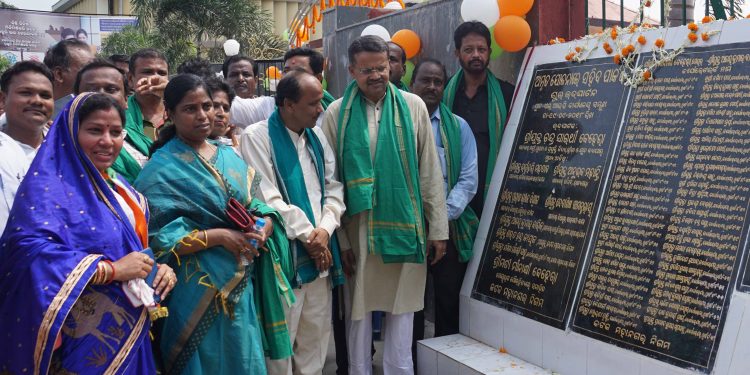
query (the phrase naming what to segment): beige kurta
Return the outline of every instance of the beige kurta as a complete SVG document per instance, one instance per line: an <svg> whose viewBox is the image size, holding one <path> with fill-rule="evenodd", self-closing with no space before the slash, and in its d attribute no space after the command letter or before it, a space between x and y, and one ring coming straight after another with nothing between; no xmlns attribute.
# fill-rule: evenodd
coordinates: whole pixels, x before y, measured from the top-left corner
<svg viewBox="0 0 750 375"><path fill-rule="evenodd" d="M341 222L354 251L357 263L355 276L348 281L352 305L351 320L362 320L367 312L382 311L398 314L418 311L423 309L424 294L427 268L426 264L402 263L384 264L380 255L368 254L367 241L368 215L366 211L351 217L345 216ZM416 153L419 165L419 177L425 218L429 226L428 240L448 240L448 222L441 168L434 141L428 112L424 103L418 96L408 93L400 92L408 105L412 118L416 140ZM331 147L337 150L338 128L338 119L342 100L338 99L329 106L324 116L322 127ZM383 99L377 103L367 101L367 113L371 156L374 160Z"/></svg>

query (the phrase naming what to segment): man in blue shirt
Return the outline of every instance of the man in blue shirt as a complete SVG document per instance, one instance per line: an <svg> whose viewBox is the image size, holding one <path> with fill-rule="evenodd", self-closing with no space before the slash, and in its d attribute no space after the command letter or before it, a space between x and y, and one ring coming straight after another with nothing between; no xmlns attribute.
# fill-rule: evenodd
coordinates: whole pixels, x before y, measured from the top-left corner
<svg viewBox="0 0 750 375"><path fill-rule="evenodd" d="M477 151L475 139L470 127L464 119L453 114L447 106L441 103L447 78L445 67L439 61L432 59L424 59L414 68L411 91L422 98L430 114L432 127L443 174L450 231L450 240L447 247L447 253L442 260L430 268L435 292L435 337L459 333L459 294L466 267L466 263L470 258L478 220L472 209L468 206L477 191L478 185ZM423 314L415 314L415 340L423 338Z"/></svg>

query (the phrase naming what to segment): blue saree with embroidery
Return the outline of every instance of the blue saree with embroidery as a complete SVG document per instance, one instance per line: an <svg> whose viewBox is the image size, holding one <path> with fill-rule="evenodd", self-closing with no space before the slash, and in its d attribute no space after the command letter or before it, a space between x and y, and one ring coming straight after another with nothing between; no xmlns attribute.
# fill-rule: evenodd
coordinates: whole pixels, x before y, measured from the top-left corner
<svg viewBox="0 0 750 375"><path fill-rule="evenodd" d="M292 351L283 311L282 300L291 305L295 300L288 281L293 275L288 245L279 215L251 196L259 181L245 163L231 148L218 144L215 156L210 160L203 159L190 147L176 137L155 152L140 174L134 185L149 199L151 211L151 244L158 258L174 267L179 281L165 302L170 314L160 331L160 349L166 372L172 374L266 374L264 354L274 359L289 357ZM230 196L261 215L270 216L274 222L274 232L266 243L267 252L263 251L248 267L240 265L232 253L219 245L188 255L177 256L175 249L187 238L203 239L202 231L214 228L233 228L224 211Z"/></svg>
<svg viewBox="0 0 750 375"><path fill-rule="evenodd" d="M91 93L80 95L69 103L51 128L18 191L6 230L0 240L0 359L0 373L21 374L71 373L82 374L155 374L148 331L150 326L146 307L132 307L118 282L107 285L89 285L100 260L115 261L133 251L141 251L144 246L106 181L80 148L78 142L78 110ZM139 197L145 214L145 201L124 180L120 180L132 196Z"/></svg>

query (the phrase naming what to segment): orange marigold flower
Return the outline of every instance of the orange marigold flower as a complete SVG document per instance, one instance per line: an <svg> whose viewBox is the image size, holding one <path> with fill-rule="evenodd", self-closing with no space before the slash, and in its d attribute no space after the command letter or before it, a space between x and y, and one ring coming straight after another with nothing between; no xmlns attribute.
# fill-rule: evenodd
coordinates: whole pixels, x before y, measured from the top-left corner
<svg viewBox="0 0 750 375"><path fill-rule="evenodd" d="M698 25L692 22L688 24L687 27L689 30L694 32L698 31Z"/></svg>
<svg viewBox="0 0 750 375"><path fill-rule="evenodd" d="M614 40L617 38L618 34L616 29L614 28L612 28L611 33L611 39Z"/></svg>
<svg viewBox="0 0 750 375"><path fill-rule="evenodd" d="M631 33L635 32L636 28L637 30L637 25L634 24L629 26L629 32Z"/></svg>
<svg viewBox="0 0 750 375"><path fill-rule="evenodd" d="M659 38L655 41L654 45L658 48L662 48L664 45L664 40L660 38Z"/></svg>
<svg viewBox="0 0 750 375"><path fill-rule="evenodd" d="M614 51L613 50L609 44L609 43L604 42L606 43L603 43L603 47L604 51L608 54L610 54Z"/></svg>
<svg viewBox="0 0 750 375"><path fill-rule="evenodd" d="M613 57L613 59L614 63L618 65L622 64L621 63L621 56L618 54Z"/></svg>
<svg viewBox="0 0 750 375"><path fill-rule="evenodd" d="M631 53L635 51L635 47L631 44L630 44L625 47L629 52L630 53Z"/></svg>
<svg viewBox="0 0 750 375"><path fill-rule="evenodd" d="M575 46L575 50L578 54L579 53L582 51L582 47L578 46L576 48Z"/></svg>
<svg viewBox="0 0 750 375"><path fill-rule="evenodd" d="M565 58L567 61L571 61L574 55L574 53L570 53L566 55Z"/></svg>
<svg viewBox="0 0 750 375"><path fill-rule="evenodd" d="M692 32L688 34L688 39L693 43L695 43L697 41L698 37L695 33Z"/></svg>
<svg viewBox="0 0 750 375"><path fill-rule="evenodd" d="M651 79L651 73L649 70L645 70L642 75L644 80L648 80Z"/></svg>
<svg viewBox="0 0 750 375"><path fill-rule="evenodd" d="M501 353L506 354L507 352L507 351L504 347L500 347L498 351Z"/></svg>
<svg viewBox="0 0 750 375"><path fill-rule="evenodd" d="M702 20L702 23L709 23L713 21L713 17L711 16L704 16Z"/></svg>
<svg viewBox="0 0 750 375"><path fill-rule="evenodd" d="M701 35L701 38L704 42L709 40L710 36L707 32L703 32Z"/></svg>
<svg viewBox="0 0 750 375"><path fill-rule="evenodd" d="M640 35L637 40L639 44L644 45L645 45L647 41L646 40L645 36L641 35Z"/></svg>

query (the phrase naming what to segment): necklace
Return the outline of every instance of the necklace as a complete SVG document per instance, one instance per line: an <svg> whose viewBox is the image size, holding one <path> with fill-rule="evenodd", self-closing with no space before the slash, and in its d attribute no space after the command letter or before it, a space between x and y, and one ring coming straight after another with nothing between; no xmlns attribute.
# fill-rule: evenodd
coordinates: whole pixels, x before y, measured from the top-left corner
<svg viewBox="0 0 750 375"><path fill-rule="evenodd" d="M208 152L204 153L205 148L202 148L204 149L198 151L199 155L206 160L211 160L213 156L214 156L217 149L217 147L208 142L204 142L208 147Z"/></svg>

